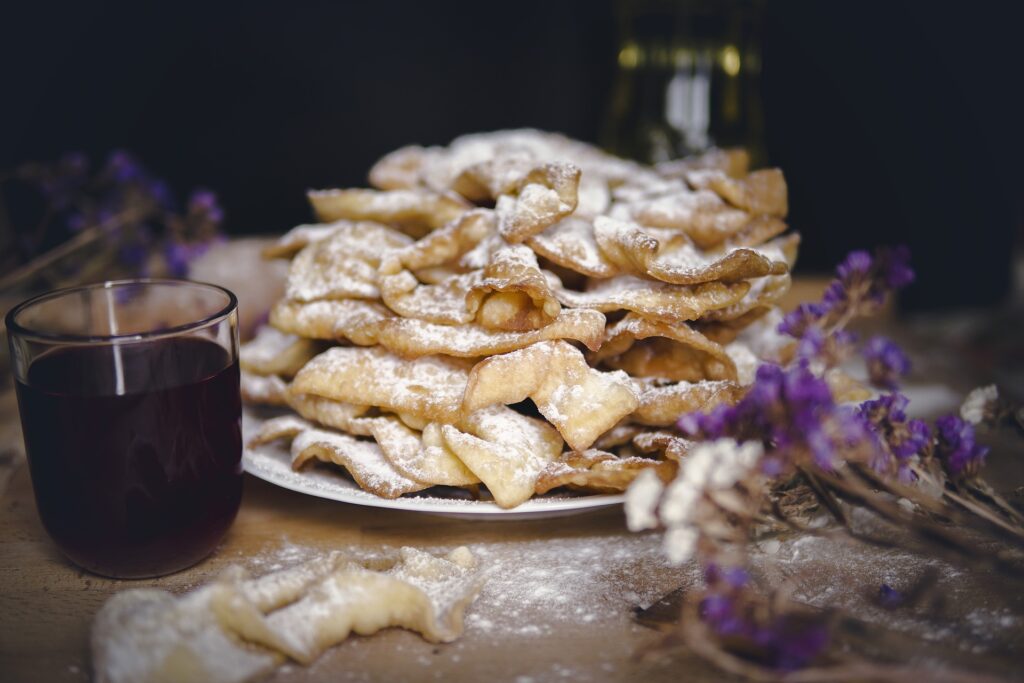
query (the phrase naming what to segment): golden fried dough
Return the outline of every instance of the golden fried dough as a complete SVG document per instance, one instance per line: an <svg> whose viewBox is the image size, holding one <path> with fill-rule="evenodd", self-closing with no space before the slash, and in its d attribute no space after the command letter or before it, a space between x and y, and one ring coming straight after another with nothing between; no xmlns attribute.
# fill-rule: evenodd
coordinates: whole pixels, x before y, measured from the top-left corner
<svg viewBox="0 0 1024 683"><path fill-rule="evenodd" d="M597 281L587 291L579 292L562 288L555 292L562 305L578 308L586 308L604 312L623 311L632 311L644 317L670 322L695 320L710 311L727 307L741 300L750 289L750 284L745 281L728 283L711 282L693 286L681 286L624 275Z"/></svg>
<svg viewBox="0 0 1024 683"><path fill-rule="evenodd" d="M619 273L619 269L606 258L599 248L595 238L592 220L572 216L557 223L529 239L527 243L533 251L559 265L587 276L598 278L609 278Z"/></svg>
<svg viewBox="0 0 1024 683"><path fill-rule="evenodd" d="M356 300L315 301L306 303L286 300L280 300L270 312L270 324L280 331L313 339L328 340L347 340L360 345L370 345L375 343L375 324L394 315L386 308L375 302Z"/></svg>
<svg viewBox="0 0 1024 683"><path fill-rule="evenodd" d="M655 381L641 383L639 393L639 404L636 410L630 415L630 419L640 424L654 426L666 426L673 425L679 417L685 413L710 410L720 404L735 404L742 396L745 390L736 383L727 381L713 381L666 383Z"/></svg>
<svg viewBox="0 0 1024 683"><path fill-rule="evenodd" d="M323 345L315 340L281 332L270 326L263 326L257 332L256 337L241 345L239 352L240 366L243 371L262 376L277 375L290 378L311 358L324 349Z"/></svg>
<svg viewBox="0 0 1024 683"><path fill-rule="evenodd" d="M682 235L659 232L652 228L643 228L637 224L599 216L594 222L595 238L601 250L609 260L628 272L669 283L689 285L710 282L728 282L767 275L775 275L788 272L787 260L780 249L770 243L757 248L739 247L731 248L723 253L705 253L700 251Z"/></svg>
<svg viewBox="0 0 1024 683"><path fill-rule="evenodd" d="M374 299L379 297L377 271L383 256L389 251L411 244L411 239L399 232L380 224L363 222L350 224L337 229L324 239L311 243L300 251L291 263L286 288L286 297L291 300L305 302L326 299L347 299L351 298Z"/></svg>
<svg viewBox="0 0 1024 683"><path fill-rule="evenodd" d="M672 480L676 473L677 465L674 461L632 457L621 458L611 454L592 450L581 453L571 452L565 453L561 459L548 466L541 474L537 481L537 493L544 493L554 488L565 486L578 490L599 493L618 493L626 490L635 478L645 469L653 469L662 481L666 483Z"/></svg>
<svg viewBox="0 0 1024 683"><path fill-rule="evenodd" d="M637 395L628 377L622 372L600 372L589 367L582 353L570 344L563 341L539 343L514 352L489 358L478 363L471 372L462 402L463 413L470 413L488 405L516 403L530 397L541 413L551 422L573 450L585 450L603 433L638 406Z"/></svg>
<svg viewBox="0 0 1024 683"><path fill-rule="evenodd" d="M335 347L322 353L310 361L295 377L291 385L291 391L297 394L313 394L346 403L376 407L392 412L410 414L451 424L461 417L461 401L468 377L467 363L454 359L436 356L405 360L380 347Z"/></svg>
<svg viewBox="0 0 1024 683"><path fill-rule="evenodd" d="M604 315L594 310L567 310L562 311L551 323L538 329L520 332L491 330L477 324L456 326L440 325L410 318L391 318L379 321L372 326L372 333L379 344L404 357L415 358L436 354L465 358L475 358L508 352L528 346L539 341L558 339L570 339L582 342L588 348L595 349L600 346L605 324Z"/></svg>
<svg viewBox="0 0 1024 683"><path fill-rule="evenodd" d="M543 421L522 415L504 406L492 406L480 409L468 415L459 426L443 425L441 431L445 444L488 488L498 505L507 508L514 507L529 499L534 494L537 478L546 466L557 457L562 448L562 439L552 427Z"/></svg>
<svg viewBox="0 0 1024 683"><path fill-rule="evenodd" d="M670 324L647 319L631 313L607 330L605 344L591 357L594 362L602 362L610 367L623 370L634 377L656 377L674 381L737 380L735 364L722 346L710 340L685 322Z"/></svg>
<svg viewBox="0 0 1024 683"><path fill-rule="evenodd" d="M457 218L471 208L469 204L452 194L438 193L426 190L400 190L381 191L358 189L310 190L308 197L319 220L326 222L344 219L359 221L373 221L390 225L414 237L419 237Z"/></svg>
<svg viewBox="0 0 1024 683"><path fill-rule="evenodd" d="M431 232L414 243L386 254L380 266L381 273L392 274L402 269L419 270L449 264L457 261L461 256L475 247L486 237L495 234L497 223L496 215L491 211L482 209L477 209L466 212L437 230Z"/></svg>

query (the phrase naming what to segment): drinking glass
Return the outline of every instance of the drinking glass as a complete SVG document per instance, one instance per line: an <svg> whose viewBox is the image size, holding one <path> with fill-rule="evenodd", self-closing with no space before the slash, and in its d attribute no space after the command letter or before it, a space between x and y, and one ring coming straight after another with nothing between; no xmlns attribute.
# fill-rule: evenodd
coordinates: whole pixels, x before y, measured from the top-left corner
<svg viewBox="0 0 1024 683"><path fill-rule="evenodd" d="M206 557L221 540L237 514L242 491L241 434L236 296L222 287L188 281L143 279L106 282L50 292L22 303L7 313L6 322L25 445L38 513L49 536L71 561L89 572L117 578L153 577L183 569Z"/></svg>

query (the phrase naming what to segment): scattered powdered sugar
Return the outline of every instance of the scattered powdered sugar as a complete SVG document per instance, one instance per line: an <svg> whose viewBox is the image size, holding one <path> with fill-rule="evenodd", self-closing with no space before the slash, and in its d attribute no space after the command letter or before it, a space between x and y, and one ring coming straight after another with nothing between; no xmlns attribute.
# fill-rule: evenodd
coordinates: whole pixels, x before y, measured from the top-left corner
<svg viewBox="0 0 1024 683"><path fill-rule="evenodd" d="M633 606L647 607L681 583L694 584L699 573L696 567L672 568L661 553L658 535L638 534L557 538L547 540L480 543L466 545L485 579L475 602L465 611L466 640L493 639L509 636L541 637L574 625L629 621ZM273 545L243 562L255 573L283 570L327 553L323 549L301 546L286 539L279 545ZM465 572L453 566L444 568L443 575L432 576L434 599L443 604L447 588L462 590L460 582ZM397 549L383 546L373 548L355 547L337 549L355 559L394 556ZM419 552L405 552L402 557L411 567L401 570L400 577L417 585L416 560L437 563ZM448 552L448 547L427 547L421 549L435 556Z"/></svg>
<svg viewBox="0 0 1024 683"><path fill-rule="evenodd" d="M627 536L590 537L470 546L473 552L490 572L478 599L467 615L467 631L496 636L515 635L541 637L559 628L570 628L575 624L625 620L635 604L649 605L665 592L665 586L655 582L660 570L668 570L668 565L658 549L656 537L638 535Z"/></svg>

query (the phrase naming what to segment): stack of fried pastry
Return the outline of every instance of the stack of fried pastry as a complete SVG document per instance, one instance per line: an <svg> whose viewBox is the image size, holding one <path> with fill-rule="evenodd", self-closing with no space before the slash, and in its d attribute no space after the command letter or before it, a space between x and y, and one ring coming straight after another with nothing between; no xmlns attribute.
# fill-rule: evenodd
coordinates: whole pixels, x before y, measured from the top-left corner
<svg viewBox="0 0 1024 683"><path fill-rule="evenodd" d="M286 296L271 310L270 326L242 349L243 393L249 402L286 405L292 413L267 421L253 444L289 438L294 468L315 460L341 465L364 490L390 498L438 485L487 489L497 504L509 508L557 487L596 492L622 491L646 467L669 481L690 444L671 428L680 414L738 400L761 358L771 353L776 301L788 288L799 236L786 234L787 191L778 169L750 171L744 151L720 151L651 167L613 157L589 145L554 134L525 130L464 136L445 147L405 147L385 156L369 172L373 188L312 191L308 196L320 224L296 226L267 251L268 258L291 259Z"/></svg>

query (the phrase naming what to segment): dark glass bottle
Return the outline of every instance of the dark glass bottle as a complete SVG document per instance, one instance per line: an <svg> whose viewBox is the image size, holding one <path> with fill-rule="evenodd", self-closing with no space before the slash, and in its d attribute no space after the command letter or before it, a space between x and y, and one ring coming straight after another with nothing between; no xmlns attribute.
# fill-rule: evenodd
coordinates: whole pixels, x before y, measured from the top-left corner
<svg viewBox="0 0 1024 683"><path fill-rule="evenodd" d="M762 2L751 0L622 0L618 5L619 46L616 75L603 133L603 144L616 154L651 163L696 153L714 147L744 146L750 150L754 167L765 164L763 117L760 91Z"/></svg>

